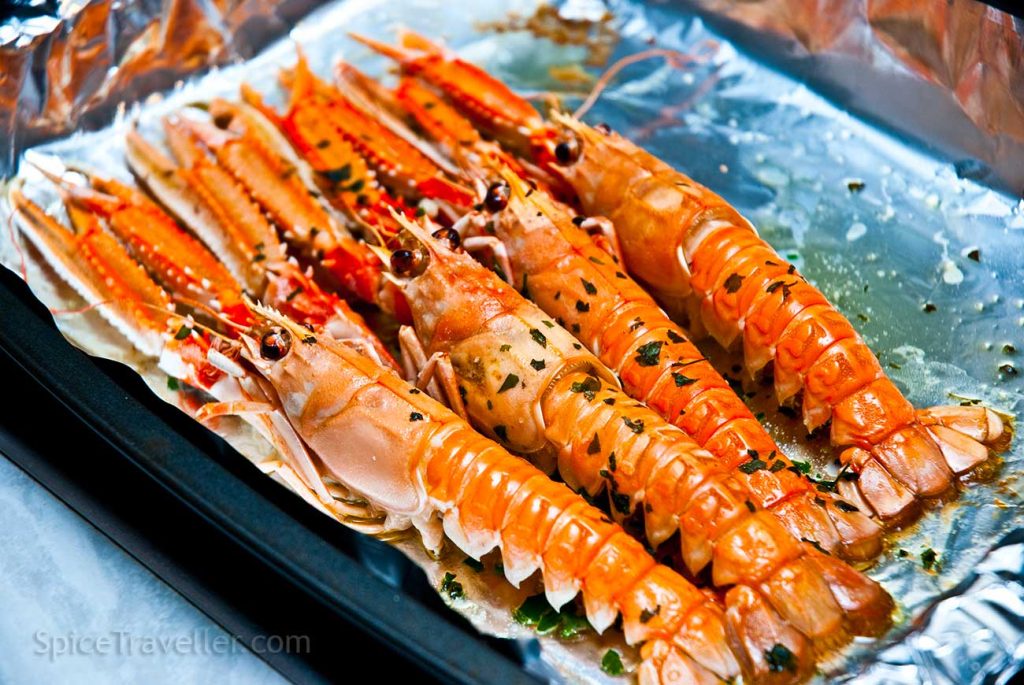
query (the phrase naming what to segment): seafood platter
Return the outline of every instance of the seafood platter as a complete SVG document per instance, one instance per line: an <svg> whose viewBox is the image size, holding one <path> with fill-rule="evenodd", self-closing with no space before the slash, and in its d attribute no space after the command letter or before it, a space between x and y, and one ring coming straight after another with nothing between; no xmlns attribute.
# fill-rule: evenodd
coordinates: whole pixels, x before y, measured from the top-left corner
<svg viewBox="0 0 1024 685"><path fill-rule="evenodd" d="M46 54L37 43L8 54L41 60L20 87L34 109L14 115L0 260L43 302L66 340L88 354L125 363L160 397L230 443L252 474L274 479L353 536L401 555L472 629L526 646L525 672L546 681L601 683L996 682L1020 668L1022 586L1021 447L1014 431L1024 398L1017 357L1024 349L1024 228L1018 122L976 104L987 98L1024 109L1012 85L1024 77L1019 22L969 2L939 3L961 23L976 20L988 54L962 54L989 68L984 84L947 89L912 137L886 124L884 107L824 97L804 71L843 52L827 41L804 43L807 60L761 61L750 32L785 40L784 21L731 6L577 2L486 7L466 2L432 13L433 3L348 0L288 10L251 3L260 31L233 10L175 2L105 63L75 38L110 30L117 7L93 2L59 28ZM925 66L894 47L888 21L921 21L947 47L957 44L920 11L848 4L852 33L859 6L869 27L858 29L914 67L894 71L920 88ZM940 137L972 126L972 138Z"/></svg>

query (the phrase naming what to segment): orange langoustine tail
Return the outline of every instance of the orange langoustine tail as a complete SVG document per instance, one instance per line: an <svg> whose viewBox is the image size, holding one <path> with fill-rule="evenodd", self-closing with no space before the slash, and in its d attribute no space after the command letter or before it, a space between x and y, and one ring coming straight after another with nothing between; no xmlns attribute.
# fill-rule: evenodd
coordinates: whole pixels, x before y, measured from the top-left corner
<svg viewBox="0 0 1024 685"><path fill-rule="evenodd" d="M405 292L424 359L446 360L454 379L446 393L451 402L457 397L469 420L480 430L547 469L556 469L569 486L592 497L607 494L613 518L638 521L652 547L677 539L683 566L693 575L710 566L712 582L722 587L742 583L759 589L775 611L823 652L858 632L875 633L888 625L892 601L878 585L858 572L826 574L817 558L826 554L789 533L772 514L759 509L754 477L723 471L720 464L681 431L619 390L615 376L568 333L491 272L460 251L450 228L433 233L405 220L405 227L420 244L415 254L407 247L392 260L393 271Z"/></svg>
<svg viewBox="0 0 1024 685"><path fill-rule="evenodd" d="M530 298L566 327L619 376L628 395L640 399L718 458L721 468L746 482L755 505L772 511L795 537L812 541L830 553L854 560L873 559L882 549L882 528L854 506L809 482L782 452L744 403L683 332L639 285L625 274L616 256L599 249L587 232L588 221L577 221L568 209L540 191L534 191L507 169L501 173L512 188L506 208L492 201L483 204L499 209L491 226L505 245L516 273L521 274Z"/></svg>
<svg viewBox="0 0 1024 685"><path fill-rule="evenodd" d="M785 624L757 590L739 586L725 600L725 608L670 569L657 564L638 542L564 485L553 482L537 469L483 437L447 408L365 357L325 337L299 344L307 330L266 310L266 322L253 337L243 336L247 359L274 390L277 402L317 459L320 472L366 498L376 509L387 512L394 525L416 526L431 549L441 543L439 526L460 549L476 558L499 547L508 577L524 579L539 569L548 599L556 608L580 594L590 623L600 632L608 628L620 614L627 642L643 645L642 682L724 682L742 675L757 683L791 683L807 677L814 663L806 638ZM292 345L264 356L259 335L283 339L281 328L289 331Z"/></svg>
<svg viewBox="0 0 1024 685"><path fill-rule="evenodd" d="M830 437L836 446L847 447L841 458L856 481L841 479L837 485L844 498L893 526L911 519L920 508L921 500L948 492L960 479L988 461L992 450L1006 445L1008 429L996 413L984 407L939 407L916 411L886 377L877 360L847 320L758 235L751 225L726 201L607 128L595 129L573 118L556 114L553 123L544 122L530 104L499 82L427 40L407 35L399 48L363 38L363 42L399 62L404 72L427 82L482 129L572 188L584 212L612 219L627 268L673 315L687 319L692 333L706 329L725 346L741 339L748 371L754 374L772 363L778 400L785 403L801 392L805 425L812 430L832 420Z"/></svg>
<svg viewBox="0 0 1024 685"><path fill-rule="evenodd" d="M642 400L721 460L722 469L744 482L751 500L759 507L771 509L794 536L849 559L869 559L881 552L881 527L852 505L814 487L783 454L728 384L651 299L618 265L618 257L599 248L589 232L599 228L600 221L578 221L566 206L555 201L535 183L528 186L506 162L511 158L495 145L481 139L469 121L417 81L405 77L390 108L405 107L409 117L477 180L478 187L490 187L479 207L490 212L494 220L481 216L457 224L463 232L491 233L501 240L509 255L516 284L562 326L568 328L616 373L630 395ZM691 558L690 571L698 570Z"/></svg>
<svg viewBox="0 0 1024 685"><path fill-rule="evenodd" d="M581 142L579 156L559 167L562 177L577 190L580 203L588 212L605 214L614 222L629 270L666 304L704 328L725 347L741 342L747 371L753 375L772 363L777 401L784 403L801 394L803 422L812 431L831 421L830 437L833 444L845 448L840 459L858 478L837 483L842 495L885 521L898 525L916 514L922 499L947 494L961 478L989 460L992 448L1005 442L1006 428L996 412L980 406L942 407L916 411L883 372L881 365L850 323L724 200L616 134L599 131L567 117L557 117Z"/></svg>

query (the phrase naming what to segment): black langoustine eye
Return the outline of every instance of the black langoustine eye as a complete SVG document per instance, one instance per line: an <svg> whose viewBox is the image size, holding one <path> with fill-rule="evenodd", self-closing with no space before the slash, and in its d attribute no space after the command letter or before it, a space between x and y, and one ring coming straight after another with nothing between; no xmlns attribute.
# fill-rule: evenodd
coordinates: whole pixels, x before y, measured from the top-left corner
<svg viewBox="0 0 1024 685"><path fill-rule="evenodd" d="M218 111L212 118L214 125L218 128L226 130L233 120L234 114L229 111Z"/></svg>
<svg viewBox="0 0 1024 685"><path fill-rule="evenodd" d="M260 354L265 360L275 361L279 360L286 356L290 350L292 342L292 338L291 334L287 329L276 327L269 330L261 336Z"/></svg>
<svg viewBox="0 0 1024 685"><path fill-rule="evenodd" d="M425 267L426 261L424 256L420 251L406 248L402 248L392 252L390 260L390 268L393 274L402 277L410 277L419 275Z"/></svg>
<svg viewBox="0 0 1024 685"><path fill-rule="evenodd" d="M489 186L485 200L485 205L490 212L497 212L503 210L508 204L510 197L510 186L504 181L496 181Z"/></svg>
<svg viewBox="0 0 1024 685"><path fill-rule="evenodd" d="M451 228L441 228L433 233L432 236L436 239L443 241L450 250L457 250L461 244L461 238L458 232Z"/></svg>
<svg viewBox="0 0 1024 685"><path fill-rule="evenodd" d="M570 136L556 145L554 151L555 157L560 164L565 165L574 163L579 159L581 152L581 145L579 141L575 136L570 134Z"/></svg>

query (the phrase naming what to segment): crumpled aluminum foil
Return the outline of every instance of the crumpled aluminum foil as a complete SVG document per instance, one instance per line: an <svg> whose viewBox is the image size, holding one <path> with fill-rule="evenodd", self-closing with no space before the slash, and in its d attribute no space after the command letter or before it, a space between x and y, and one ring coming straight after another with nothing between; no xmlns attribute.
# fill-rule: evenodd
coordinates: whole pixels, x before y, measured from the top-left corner
<svg viewBox="0 0 1024 685"><path fill-rule="evenodd" d="M1024 194L1024 20L972 0L684 0L700 12L711 16L727 34L756 40L758 50L811 81L844 106L872 116L927 145L934 145L966 166L965 172L980 181L996 182L1019 195Z"/></svg>
<svg viewBox="0 0 1024 685"><path fill-rule="evenodd" d="M574 106L593 80L577 66L614 47L612 59L655 46L687 53L685 70L656 60L629 67L612 82L587 118L606 122L730 200L853 320L915 406L978 400L1012 417L1024 413L1024 374L1018 374L1024 338L1024 202L999 191L998 156L970 162L930 154L834 106L793 77L759 62L759 45L708 27L759 11L776 48L794 35L803 37L805 67L827 81L839 63L888 87L850 92L862 112L899 90L921 70L899 67L897 57L880 60L879 46L904 56L921 53L917 41L899 50L897 37L931 36L942 45L959 46L970 0L941 0L942 14L914 16L911 3L871 2L868 14L900 5L907 24L876 37L870 21L854 21L863 2L825 16L822 3L777 2L706 3L707 21L678 6L622 0L568 0L557 7L573 30L557 31L550 14L537 21L532 0L497 7L469 0L446 0L443 13L431 0L334 0L298 21L283 39L273 42L301 11L256 0L238 4L176 0L114 4L105 1L65 8L61 17L0 25L0 139L5 159L17 161L14 145L33 144L26 153L43 162L52 155L128 179L122 156L126 122L137 117L144 132L167 110L216 95L232 95L245 80L280 104L274 73L294 58L294 42L304 47L314 69L325 75L340 54L371 73L382 74L388 63L343 37L348 29L388 40L399 24L442 39L524 93L556 92ZM893 537L890 550L868 571L896 597L902 610L897 627L880 641L862 640L822 667L822 678L861 683L995 683L1024 666L1024 542L1021 537L1024 451L1018 438L994 481L969 485L957 501L929 513L921 523ZM963 139L962 87L945 92L952 110L927 102L934 126L914 130L941 151L972 145L1003 152L1021 131L1008 124L1020 109L1021 58L990 44L978 52L962 47L958 55L1002 54L999 64L978 63L982 72L1006 75L1009 90L991 87L964 101L986 117ZM449 569L458 572L473 600L453 607L489 633L520 637L530 634L507 619L520 597L504 584L468 576L458 557L435 562L407 544L401 548L436 581ZM133 365L170 401L163 376L141 363L94 315L56 317L63 332L87 351ZM594 655L611 643L564 643L544 637L540 660L528 667L553 679L602 682ZM82 304L7 231L0 231L0 262L21 274L48 307L67 310ZM809 440L796 422L774 411L757 389L749 402L790 455L828 473L835 455L821 440ZM243 454L270 472L276 462L242 433L229 435ZM27 191L42 202L57 206L53 189L26 167ZM603 42L551 41L590 26ZM986 11L997 24L1020 38L1019 24ZM934 550L941 571L923 569L921 553ZM1000 92L1017 95L1018 101L989 100ZM211 45L207 59L189 46ZM8 220L10 208L0 200L0 219ZM194 32L185 31L184 16L197 23ZM737 360L719 354L723 370ZM816 55L838 60L828 69ZM613 33L602 23L611 9ZM505 10L517 10L520 17L508 22ZM921 81L939 92L941 80ZM218 64L210 74L184 77ZM95 6L100 18L82 18ZM25 112L10 108L21 97ZM40 30L16 34L27 24ZM143 104L118 107L120 99Z"/></svg>

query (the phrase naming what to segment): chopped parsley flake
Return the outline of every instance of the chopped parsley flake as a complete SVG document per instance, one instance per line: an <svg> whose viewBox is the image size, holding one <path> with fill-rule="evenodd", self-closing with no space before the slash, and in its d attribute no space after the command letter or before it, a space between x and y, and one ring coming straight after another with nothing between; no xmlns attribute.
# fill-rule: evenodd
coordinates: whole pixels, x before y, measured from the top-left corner
<svg viewBox="0 0 1024 685"><path fill-rule="evenodd" d="M590 295L597 295L597 290L596 286L592 283L582 278L581 279L582 284L586 293Z"/></svg>
<svg viewBox="0 0 1024 685"><path fill-rule="evenodd" d="M601 665L602 671L611 676L622 676L625 672L625 668L618 652L613 649L609 649L602 658Z"/></svg>
<svg viewBox="0 0 1024 685"><path fill-rule="evenodd" d="M733 273L725 280L724 285L728 294L736 293L742 285L744 277L737 273Z"/></svg>
<svg viewBox="0 0 1024 685"><path fill-rule="evenodd" d="M588 401L592 401L601 387L600 382L595 376L588 376L583 382L573 382L570 387L570 391L574 393L582 393Z"/></svg>
<svg viewBox="0 0 1024 685"><path fill-rule="evenodd" d="M595 454L600 452L601 448L599 436L596 432L593 437L586 450L587 454Z"/></svg>
<svg viewBox="0 0 1024 685"><path fill-rule="evenodd" d="M537 329L530 329L530 334L534 341L542 347L546 348L547 340L543 333L542 333Z"/></svg>
<svg viewBox="0 0 1024 685"><path fill-rule="evenodd" d="M543 592L529 597L517 608L513 612L513 620L525 626L535 628L538 634L545 635L553 634L563 639L570 639L576 637L589 628L586 618L578 612L575 605L571 603L557 612L551 607Z"/></svg>
<svg viewBox="0 0 1024 685"><path fill-rule="evenodd" d="M590 311L590 307L589 303L584 302L578 299L575 306L577 311L581 313L585 313Z"/></svg>
<svg viewBox="0 0 1024 685"><path fill-rule="evenodd" d="M424 421L424 416L422 413L414 411L410 413L409 422L418 421Z"/></svg>
<svg viewBox="0 0 1024 685"><path fill-rule="evenodd" d="M331 181L335 183L338 183L346 181L350 178L352 169L350 164L346 164L338 169L334 169L323 171L322 174Z"/></svg>
<svg viewBox="0 0 1024 685"><path fill-rule="evenodd" d="M457 583L455 574L447 572L444 577L440 586L441 593L448 595L450 599L455 600L463 598L465 595L463 587L458 581Z"/></svg>
<svg viewBox="0 0 1024 685"><path fill-rule="evenodd" d="M641 612L640 617L640 621L642 624L646 624L656 616L660 614L661 606L657 605L653 611L645 608Z"/></svg>
<svg viewBox="0 0 1024 685"><path fill-rule="evenodd" d="M518 376L511 373L507 375L498 391L499 394L507 391L515 387L519 384L520 380Z"/></svg>
<svg viewBox="0 0 1024 685"><path fill-rule="evenodd" d="M795 470L796 473L803 474L809 474L811 469L811 465L809 462L805 462L793 460L791 470Z"/></svg>
<svg viewBox="0 0 1024 685"><path fill-rule="evenodd" d="M632 420L627 416L623 416L622 419L625 425L636 434L641 434L644 430L644 422L642 419Z"/></svg>
<svg viewBox="0 0 1024 685"><path fill-rule="evenodd" d="M752 474L759 470L767 468L766 462L756 457L752 459L752 460L740 465L739 470L746 474Z"/></svg>
<svg viewBox="0 0 1024 685"><path fill-rule="evenodd" d="M676 386L678 387L682 387L696 382L696 379L688 377L682 374L677 372L673 372L672 376Z"/></svg>
<svg viewBox="0 0 1024 685"><path fill-rule="evenodd" d="M934 570L939 571L940 565L937 560L939 556L931 547L923 551L920 556L924 570Z"/></svg>
<svg viewBox="0 0 1024 685"><path fill-rule="evenodd" d="M539 371L545 369L546 365L545 360L530 360L530 364L535 370Z"/></svg>
<svg viewBox="0 0 1024 685"><path fill-rule="evenodd" d="M662 341L653 341L640 346L637 350L635 359L640 366L648 367L658 365L660 358L660 354L663 343Z"/></svg>

